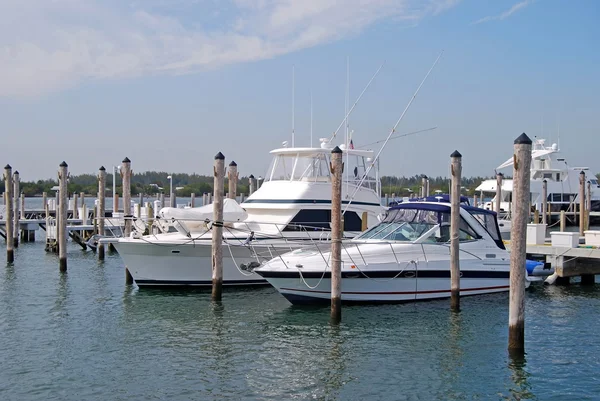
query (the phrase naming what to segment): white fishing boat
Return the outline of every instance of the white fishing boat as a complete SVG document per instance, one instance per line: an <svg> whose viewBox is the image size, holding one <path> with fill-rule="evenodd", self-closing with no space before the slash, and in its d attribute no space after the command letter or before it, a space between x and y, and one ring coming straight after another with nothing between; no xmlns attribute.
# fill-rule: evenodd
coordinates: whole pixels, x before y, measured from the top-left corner
<svg viewBox="0 0 600 401"><path fill-rule="evenodd" d="M404 302L450 297L450 204L438 202L405 202L391 208L381 223L355 238L342 243L342 273L341 294L342 302ZM460 295L485 294L509 290L510 257L501 240L495 212L464 205L460 209ZM293 304L329 302L331 296L331 252L328 246L317 246L292 251L273 259L254 271L266 279Z"/></svg>
<svg viewBox="0 0 600 401"><path fill-rule="evenodd" d="M564 157L560 155L560 150L557 144L546 146L545 139L534 139L532 153L530 189L531 195L531 205L540 211L542 210L543 196L543 181L547 182L547 200L550 212L558 212L562 210L573 210L573 205L579 205L579 178L581 171L586 171L586 180L590 182L592 211L600 211L600 186L595 176L588 171L588 167L570 167ZM496 210L496 193L497 183L496 179L489 179L482 182L475 190L480 192L481 198L492 197L491 201L483 202L481 206L487 209ZM510 214L512 199L513 184L512 179L503 179L501 191L500 213ZM512 157L495 169L501 171L514 166Z"/></svg>
<svg viewBox="0 0 600 401"><path fill-rule="evenodd" d="M271 151L272 162L261 187L240 205L226 204L224 213L223 246L223 285L248 285L267 284L262 277L253 272L252 268L280 254L317 242L329 243L331 214L331 191L330 156L333 146L323 138L320 147L285 147ZM138 234L112 241L138 286L208 286L212 284L211 224L212 217L211 206L202 210L186 209L165 209L160 212L157 224L164 230L170 226L177 231L143 236ZM377 169L372 167L373 151L342 147L347 168L343 183L344 223L345 237L352 237L379 222L378 217L385 209L381 204L380 187Z"/></svg>

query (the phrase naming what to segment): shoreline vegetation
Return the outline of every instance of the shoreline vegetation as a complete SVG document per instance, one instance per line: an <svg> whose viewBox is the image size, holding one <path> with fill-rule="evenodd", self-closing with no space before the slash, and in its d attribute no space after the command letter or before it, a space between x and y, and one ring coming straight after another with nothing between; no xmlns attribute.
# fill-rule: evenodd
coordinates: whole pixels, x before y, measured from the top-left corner
<svg viewBox="0 0 600 401"><path fill-rule="evenodd" d="M131 195L145 195L152 196L162 192L168 195L170 188L170 182L167 176L172 175L173 184L177 196L189 197L193 193L200 195L213 192L213 177L204 175L181 173L151 172L133 173L131 180ZM412 193L419 194L423 175L416 175L411 177L384 176L381 178L382 188L381 193L390 195L394 193L398 196L408 196ZM84 193L89 196L97 196L98 180L97 175L89 174L73 175L69 178L68 189L69 193ZM22 193L27 197L42 196L43 192L50 194L54 192L52 188L58 185L57 180L48 179L33 181L21 181L20 188ZM495 176L479 177L462 177L463 195L473 195L475 188L485 179L495 179ZM446 177L429 177L430 194L434 194L436 190L440 190L444 193L448 193L450 180ZM247 175L239 178L237 186L237 193L248 195L249 185ZM107 174L106 182L107 196L112 195L112 185L113 181L112 174ZM121 177L117 177L117 193L121 193ZM0 192L5 192L4 180L0 184ZM225 190L227 191L227 179L225 179ZM600 180L600 172L595 175Z"/></svg>

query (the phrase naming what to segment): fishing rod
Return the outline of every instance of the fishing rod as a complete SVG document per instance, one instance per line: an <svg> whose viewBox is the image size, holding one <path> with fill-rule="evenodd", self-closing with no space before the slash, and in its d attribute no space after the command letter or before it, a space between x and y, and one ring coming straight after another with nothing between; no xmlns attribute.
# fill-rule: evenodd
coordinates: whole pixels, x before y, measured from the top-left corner
<svg viewBox="0 0 600 401"><path fill-rule="evenodd" d="M383 150L386 146L390 139L394 134L397 127L404 117L420 90L435 67L443 54L443 50L442 50L429 70L423 79L408 103L405 108L401 115L389 133L384 143L373 160L371 162L355 189L346 206L343 212L343 214L346 212L354 198L359 189L380 156Z"/></svg>
<svg viewBox="0 0 600 401"><path fill-rule="evenodd" d="M439 127L435 126L437 127L433 127L426 129L424 129L407 133L406 133L391 137L390 140L396 139L413 135L420 133L431 131L436 129ZM380 143L385 141L386 140L382 140L364 145L359 146L357 149L365 148L366 147Z"/></svg>
<svg viewBox="0 0 600 401"><path fill-rule="evenodd" d="M338 132L347 120L347 119L350 115L362 97L373 81L385 64L385 60L377 70L368 83L361 93L348 112L338 127L334 132L332 136L329 141L331 142L336 136Z"/></svg>

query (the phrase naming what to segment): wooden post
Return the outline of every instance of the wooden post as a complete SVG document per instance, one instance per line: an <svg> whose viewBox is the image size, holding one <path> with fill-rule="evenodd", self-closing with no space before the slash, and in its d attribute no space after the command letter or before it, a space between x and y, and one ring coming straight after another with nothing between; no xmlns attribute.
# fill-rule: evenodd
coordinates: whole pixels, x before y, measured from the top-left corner
<svg viewBox="0 0 600 401"><path fill-rule="evenodd" d="M331 153L331 167L330 167L332 178L332 198L331 221L332 225L331 242L331 322L337 325L341 320L341 288L342 284L341 263L341 252L342 226L341 217L342 219L341 206L342 185L343 171L343 155L341 149L336 146Z"/></svg>
<svg viewBox="0 0 600 401"><path fill-rule="evenodd" d="M427 198L430 194L430 181L428 177L426 177L426 196Z"/></svg>
<svg viewBox="0 0 600 401"><path fill-rule="evenodd" d="M25 212L25 197L24 193L21 192L20 195L20 218L24 220L25 220L26 217Z"/></svg>
<svg viewBox="0 0 600 401"><path fill-rule="evenodd" d="M510 266L509 320L509 331L508 348L510 353L515 356L524 356L524 340L525 290L526 279L525 275L526 249L526 229L529 212L528 208L530 195L530 174L532 146L532 141L524 132L514 142L513 189L514 214L512 216L511 239Z"/></svg>
<svg viewBox="0 0 600 401"><path fill-rule="evenodd" d="M566 214L564 210L561 210L560 213L560 231L563 232L565 231L566 225Z"/></svg>
<svg viewBox="0 0 600 401"><path fill-rule="evenodd" d="M473 196L473 205L474 207L478 207L478 196L479 195L475 194Z"/></svg>
<svg viewBox="0 0 600 401"><path fill-rule="evenodd" d="M384 194L384 206L389 206L389 196L386 192L386 194Z"/></svg>
<svg viewBox="0 0 600 401"><path fill-rule="evenodd" d="M537 208L535 208L534 213L533 220L533 224L539 224L539 219L540 217L539 212Z"/></svg>
<svg viewBox="0 0 600 401"><path fill-rule="evenodd" d="M203 206L208 204L208 197L207 193L203 193L202 198L202 204Z"/></svg>
<svg viewBox="0 0 600 401"><path fill-rule="evenodd" d="M191 200L190 204L191 208L194 208L195 206L195 193L191 193Z"/></svg>
<svg viewBox="0 0 600 401"><path fill-rule="evenodd" d="M47 192L43 192L42 197L42 202L43 206L42 206L45 212L46 214L48 209L46 206L47 206ZM45 215L44 217L46 217Z"/></svg>
<svg viewBox="0 0 600 401"><path fill-rule="evenodd" d="M105 202L106 180L106 170L104 166L99 167L98 182L98 196L99 200L98 209L98 233L101 237L105 235L105 218L106 206ZM105 260L105 248L103 243L99 243L97 247L99 260Z"/></svg>
<svg viewBox="0 0 600 401"><path fill-rule="evenodd" d="M248 179L249 179L249 196L250 196L254 193L255 189L255 187L254 176L251 174Z"/></svg>
<svg viewBox="0 0 600 401"><path fill-rule="evenodd" d="M590 224L591 201L591 183L588 179L587 183L587 187L586 208L586 230L589 230Z"/></svg>
<svg viewBox="0 0 600 401"><path fill-rule="evenodd" d="M361 231L366 231L368 228L368 213L369 212L365 211L362 213L361 220Z"/></svg>
<svg viewBox="0 0 600 401"><path fill-rule="evenodd" d="M139 201L138 203L140 206L144 204L144 195L145 194L141 193L139 195Z"/></svg>
<svg viewBox="0 0 600 401"><path fill-rule="evenodd" d="M160 202L161 208L165 207L165 197L164 192L161 192L160 197Z"/></svg>
<svg viewBox="0 0 600 401"><path fill-rule="evenodd" d="M450 236L451 240L450 253L451 296L451 310L457 312L460 310L460 254L459 239L460 217L461 178L462 172L462 155L456 150L450 155L451 159L451 230Z"/></svg>
<svg viewBox="0 0 600 401"><path fill-rule="evenodd" d="M225 156L220 152L214 157L214 189L213 215L212 238L212 301L221 301L222 297L223 271L222 248L223 218L223 198L224 186L225 164Z"/></svg>
<svg viewBox="0 0 600 401"><path fill-rule="evenodd" d="M13 179L12 168L8 163L5 167L4 175L5 187L5 205L6 237L7 263L14 263L14 259L13 216Z"/></svg>
<svg viewBox="0 0 600 401"><path fill-rule="evenodd" d="M495 210L499 215L501 207L502 191L503 176L505 176L501 173L497 173L496 177L497 181L496 194L496 205ZM529 200L527 200L527 205L529 204Z"/></svg>
<svg viewBox="0 0 600 401"><path fill-rule="evenodd" d="M59 210L57 214L58 247L59 253L59 272L67 272L67 238L68 234L67 229L68 193L67 184L69 175L68 174L68 164L64 161L60 164L60 168L58 176L59 180L59 198L60 196Z"/></svg>
<svg viewBox="0 0 600 401"><path fill-rule="evenodd" d="M13 172L13 189L14 207L13 222L14 220L13 231L13 244L16 249L19 245L20 221L20 204L19 200L20 194L20 176L18 171Z"/></svg>
<svg viewBox="0 0 600 401"><path fill-rule="evenodd" d="M147 208L147 226L148 234L153 234L152 229L154 218L154 214L153 207L151 202L149 202Z"/></svg>
<svg viewBox="0 0 600 401"><path fill-rule="evenodd" d="M229 198L235 200L236 200L237 196L237 181L239 177L238 172L237 164L233 160L229 165L229 169L227 173L228 177L228 182Z"/></svg>
<svg viewBox="0 0 600 401"><path fill-rule="evenodd" d="M548 224L549 222L547 218L548 210L548 204L547 197L548 199L547 188L547 181L545 178L542 183L542 224Z"/></svg>
<svg viewBox="0 0 600 401"><path fill-rule="evenodd" d="M73 212L72 217L73 219L77 219L79 218L78 203L78 194L74 193L73 196ZM83 221L83 216L82 219ZM82 203L83 205L83 202Z"/></svg>
<svg viewBox="0 0 600 401"><path fill-rule="evenodd" d="M579 235L582 236L584 235L586 217L585 216L585 186L586 176L584 171L582 170L579 175L579 231Z"/></svg>
<svg viewBox="0 0 600 401"><path fill-rule="evenodd" d="M131 198L131 161L126 157L122 162L122 166L121 170L122 180L123 203L124 225L124 236L129 238L131 231L132 221Z"/></svg>
<svg viewBox="0 0 600 401"><path fill-rule="evenodd" d="M421 197L424 198L427 196L426 191L427 181L427 177L426 175L422 175L421 192Z"/></svg>

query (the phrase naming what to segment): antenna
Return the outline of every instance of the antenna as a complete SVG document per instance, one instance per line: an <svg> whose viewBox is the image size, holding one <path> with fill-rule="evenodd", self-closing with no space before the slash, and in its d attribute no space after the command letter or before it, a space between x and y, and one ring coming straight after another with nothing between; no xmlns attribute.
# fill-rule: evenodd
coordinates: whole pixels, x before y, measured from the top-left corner
<svg viewBox="0 0 600 401"><path fill-rule="evenodd" d="M295 65L293 65L292 72L292 147L295 147Z"/></svg>
<svg viewBox="0 0 600 401"><path fill-rule="evenodd" d="M360 100L366 91L380 71L385 64L385 62L381 64L381 65L372 77L355 102L348 112L347 115L348 117L352 112L353 110ZM345 120L346 122L346 116L335 131L329 141L333 140L336 136L339 130L344 124Z"/></svg>
<svg viewBox="0 0 600 401"><path fill-rule="evenodd" d="M313 102L312 89L310 92L310 143L311 149L313 146Z"/></svg>
<svg viewBox="0 0 600 401"><path fill-rule="evenodd" d="M378 152L376 156L367 169L360 181L357 185L352 196L346 205L346 207L343 212L344 214L352 202L353 199L359 189L377 160L378 160L383 150L394 133L397 127L404 117L406 113L410 107L412 103L418 94L421 88L426 81L430 74L437 64L443 54L443 50L442 50L429 70L414 93L410 100L403 111L401 115L389 133L384 143Z"/></svg>
<svg viewBox="0 0 600 401"><path fill-rule="evenodd" d="M347 77L346 88L345 111L345 117L346 121L345 132L345 140L346 162L346 196L348 196L349 182L349 145L350 141L349 134L349 116L348 114L350 90L350 77L349 56L347 56Z"/></svg>

